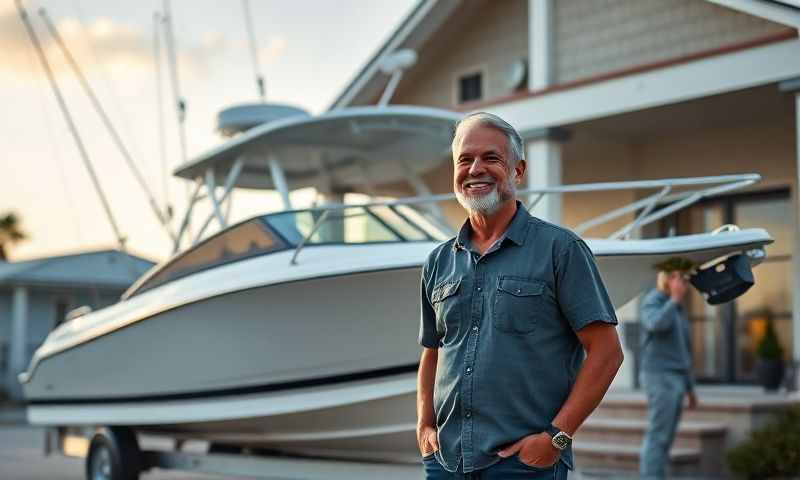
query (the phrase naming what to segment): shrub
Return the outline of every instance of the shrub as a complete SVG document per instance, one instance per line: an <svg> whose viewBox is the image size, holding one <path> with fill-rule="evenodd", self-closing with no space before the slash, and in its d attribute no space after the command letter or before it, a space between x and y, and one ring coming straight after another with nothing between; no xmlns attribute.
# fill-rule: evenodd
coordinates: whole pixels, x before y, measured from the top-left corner
<svg viewBox="0 0 800 480"><path fill-rule="evenodd" d="M728 451L727 460L732 471L750 480L762 480L770 478L794 478L800 475L800 407L795 407L778 415L776 419L761 429L753 432L748 440Z"/></svg>

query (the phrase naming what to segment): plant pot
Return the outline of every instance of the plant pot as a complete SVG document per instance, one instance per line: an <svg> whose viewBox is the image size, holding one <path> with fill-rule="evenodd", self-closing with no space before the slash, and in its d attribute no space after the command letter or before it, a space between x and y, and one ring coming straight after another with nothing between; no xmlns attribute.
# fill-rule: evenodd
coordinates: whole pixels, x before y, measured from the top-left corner
<svg viewBox="0 0 800 480"><path fill-rule="evenodd" d="M784 373L784 363L782 359L758 359L756 363L756 372L758 377L759 383L763 386L766 391L776 391L781 385Z"/></svg>

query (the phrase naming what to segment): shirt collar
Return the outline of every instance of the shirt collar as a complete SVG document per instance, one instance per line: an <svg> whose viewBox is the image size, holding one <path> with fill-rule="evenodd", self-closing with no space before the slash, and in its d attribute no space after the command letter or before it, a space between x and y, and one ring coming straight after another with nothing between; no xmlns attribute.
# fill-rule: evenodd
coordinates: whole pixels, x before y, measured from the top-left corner
<svg viewBox="0 0 800 480"><path fill-rule="evenodd" d="M497 243L502 243L506 238L518 245L523 245L528 232L527 223L530 215L520 201L516 200L516 212L503 235ZM454 250L468 248L471 229L471 225L468 218L461 227L455 239L453 246Z"/></svg>

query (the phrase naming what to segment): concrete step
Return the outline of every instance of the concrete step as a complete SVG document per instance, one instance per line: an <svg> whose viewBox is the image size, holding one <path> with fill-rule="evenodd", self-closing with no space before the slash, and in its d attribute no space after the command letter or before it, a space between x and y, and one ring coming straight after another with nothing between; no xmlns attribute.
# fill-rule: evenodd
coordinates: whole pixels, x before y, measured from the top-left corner
<svg viewBox="0 0 800 480"><path fill-rule="evenodd" d="M603 417L593 414L581 427L575 438L584 441L610 443L625 445L641 445L648 425L647 420L636 418ZM715 449L722 448L727 428L724 424L711 422L687 421L681 421L679 425L674 446L693 449Z"/></svg>
<svg viewBox="0 0 800 480"><path fill-rule="evenodd" d="M640 446L601 441L585 441L576 439L573 445L573 451L578 468L583 472L589 473L610 472L608 471L633 473L639 470ZM673 447L670 453L669 470L673 476L697 472L701 467L701 450L694 448Z"/></svg>

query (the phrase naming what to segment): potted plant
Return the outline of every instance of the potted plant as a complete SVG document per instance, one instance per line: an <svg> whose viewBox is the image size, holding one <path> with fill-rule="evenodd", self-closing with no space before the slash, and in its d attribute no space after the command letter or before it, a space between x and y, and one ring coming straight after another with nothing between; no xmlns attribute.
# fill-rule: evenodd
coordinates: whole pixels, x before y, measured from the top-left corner
<svg viewBox="0 0 800 480"><path fill-rule="evenodd" d="M756 371L760 384L764 387L766 391L775 391L780 387L783 377L785 367L783 357L783 351L774 328L772 316L768 314L767 318L765 331L756 348Z"/></svg>

